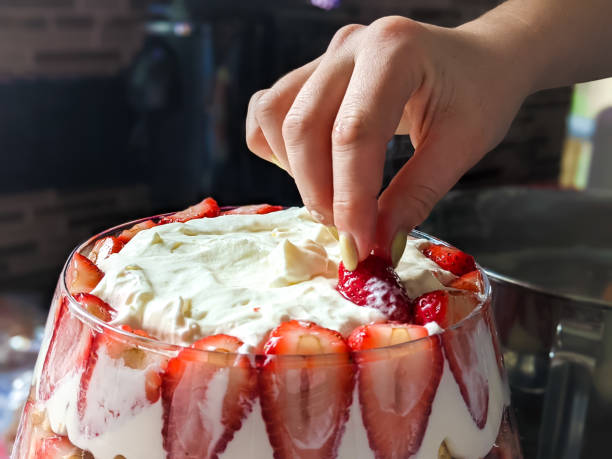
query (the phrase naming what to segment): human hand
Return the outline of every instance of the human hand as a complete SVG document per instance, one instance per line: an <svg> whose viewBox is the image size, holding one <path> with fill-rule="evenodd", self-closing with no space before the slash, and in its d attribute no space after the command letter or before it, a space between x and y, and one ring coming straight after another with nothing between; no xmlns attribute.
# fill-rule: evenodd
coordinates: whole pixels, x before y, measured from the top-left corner
<svg viewBox="0 0 612 459"><path fill-rule="evenodd" d="M349 270L373 250L397 263L404 249L407 232L426 218L434 205L470 167L501 141L529 89L529 80L514 68L513 54L504 52L503 42L489 39L469 28L447 29L420 23L401 17L384 17L367 26L350 25L337 32L324 55L283 77L270 88L254 94L249 104L247 119L247 144L260 157L278 164L293 176L306 207L321 222L336 226L340 234L343 261ZM386 145L394 134L409 134L416 153L403 167L380 196Z"/></svg>

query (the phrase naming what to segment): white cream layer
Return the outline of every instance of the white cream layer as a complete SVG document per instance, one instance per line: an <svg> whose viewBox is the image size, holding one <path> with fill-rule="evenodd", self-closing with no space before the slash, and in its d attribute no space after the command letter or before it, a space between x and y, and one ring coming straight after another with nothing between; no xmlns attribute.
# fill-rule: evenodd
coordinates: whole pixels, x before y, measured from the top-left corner
<svg viewBox="0 0 612 459"><path fill-rule="evenodd" d="M231 215L164 225L140 232L118 253L98 263L106 275L92 293L102 298L119 311L116 322L147 330L161 340L187 345L204 336L220 333L236 336L245 343L245 351L257 346L270 329L289 319L309 320L347 335L358 325L384 320L384 316L376 309L357 306L344 298L335 290L340 259L338 243L326 227L315 221L304 208L293 208L265 215ZM441 282L447 282L455 277L421 254L419 248L426 241L409 239L404 255L397 269L410 297L414 298L426 292L444 288Z"/></svg>

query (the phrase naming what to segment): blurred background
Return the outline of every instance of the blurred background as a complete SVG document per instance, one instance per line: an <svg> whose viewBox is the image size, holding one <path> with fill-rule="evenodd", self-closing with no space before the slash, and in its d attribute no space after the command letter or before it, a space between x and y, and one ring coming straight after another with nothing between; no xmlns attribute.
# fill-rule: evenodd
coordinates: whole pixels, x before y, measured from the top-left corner
<svg viewBox="0 0 612 459"><path fill-rule="evenodd" d="M301 203L294 184L284 172L250 154L245 144L244 122L249 95L322 53L336 30L347 23L368 23L381 16L397 14L443 26L455 26L478 16L500 2L491 0L269 0L0 0L0 345L0 406L16 410L26 392L45 314L59 271L71 248L94 233L127 220L184 207L212 194L222 205L264 202L292 205ZM504 141L464 178L422 227L482 258L490 270L534 285L552 298L595 300L603 315L592 320L602 324L612 297L612 223L604 218L611 215L612 157L612 81L603 81L541 92L527 98ZM548 383L549 353L556 340L561 313L553 309L542 342L528 341L543 328L529 311L505 320L499 333L520 378L533 378L526 391L540 398L513 399L527 457L535 457L543 398ZM389 145L385 175L387 181L413 152L408 137L396 137ZM576 258L585 258L584 263L551 276L550 266L572 267ZM12 417L0 414L0 431L9 429ZM569 263L558 251L575 245ZM535 349L547 368L540 376ZM595 265L584 240L594 242ZM591 376L598 368L595 362L586 371ZM513 241L502 251L500 241ZM532 360L524 363L523 349Z"/></svg>

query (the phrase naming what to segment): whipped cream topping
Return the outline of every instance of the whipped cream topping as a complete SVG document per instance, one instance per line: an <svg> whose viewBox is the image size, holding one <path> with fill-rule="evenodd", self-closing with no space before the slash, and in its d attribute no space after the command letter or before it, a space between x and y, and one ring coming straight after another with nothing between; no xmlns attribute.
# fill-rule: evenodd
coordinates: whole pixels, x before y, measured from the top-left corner
<svg viewBox="0 0 612 459"><path fill-rule="evenodd" d="M122 250L99 263L105 276L92 293L100 297L118 310L117 322L144 329L160 339L172 343L187 345L204 336L220 333L233 335L245 342L245 352L256 348L272 328L289 319L309 320L347 336L358 325L385 320L384 315L374 308L358 306L347 300L336 291L338 264L341 260L337 241L327 227L314 220L304 208L293 208L264 215L229 215L158 226L138 233ZM444 289L443 283L455 277L424 256L419 249L427 240L409 239L397 271L411 299L435 289Z"/></svg>

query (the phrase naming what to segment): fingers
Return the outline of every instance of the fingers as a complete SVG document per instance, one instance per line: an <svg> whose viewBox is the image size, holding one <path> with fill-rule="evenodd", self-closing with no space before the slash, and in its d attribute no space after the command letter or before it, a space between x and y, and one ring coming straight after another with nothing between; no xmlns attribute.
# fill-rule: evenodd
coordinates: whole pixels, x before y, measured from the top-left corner
<svg viewBox="0 0 612 459"><path fill-rule="evenodd" d="M337 115L332 134L333 180L334 199L333 204L334 221L339 231L349 240L354 239L360 260L366 258L374 245L378 211L378 196L382 183L382 175L386 145L398 127L406 103L412 92L420 83L419 79L405 71L405 63L410 57L410 50L403 41L396 40L399 32L385 23L377 27L370 26L364 43L373 43L377 46L365 46L357 56L353 73ZM396 27L404 27L402 22Z"/></svg>
<svg viewBox="0 0 612 459"><path fill-rule="evenodd" d="M354 63L352 48L356 42L356 35L363 26L354 25L345 27L337 33L319 65L302 87L288 112L284 121L282 131L288 160L297 186L304 203L314 217L326 224L332 224L334 220L332 207L333 199L331 145L331 133L334 120L350 79Z"/></svg>
<svg viewBox="0 0 612 459"><path fill-rule="evenodd" d="M249 104L246 124L247 144L254 153L266 160L279 163L284 168L291 173L286 154L282 132L282 123L297 94L304 83L320 63L320 57L286 75L276 82L270 89L257 92L253 95Z"/></svg>

